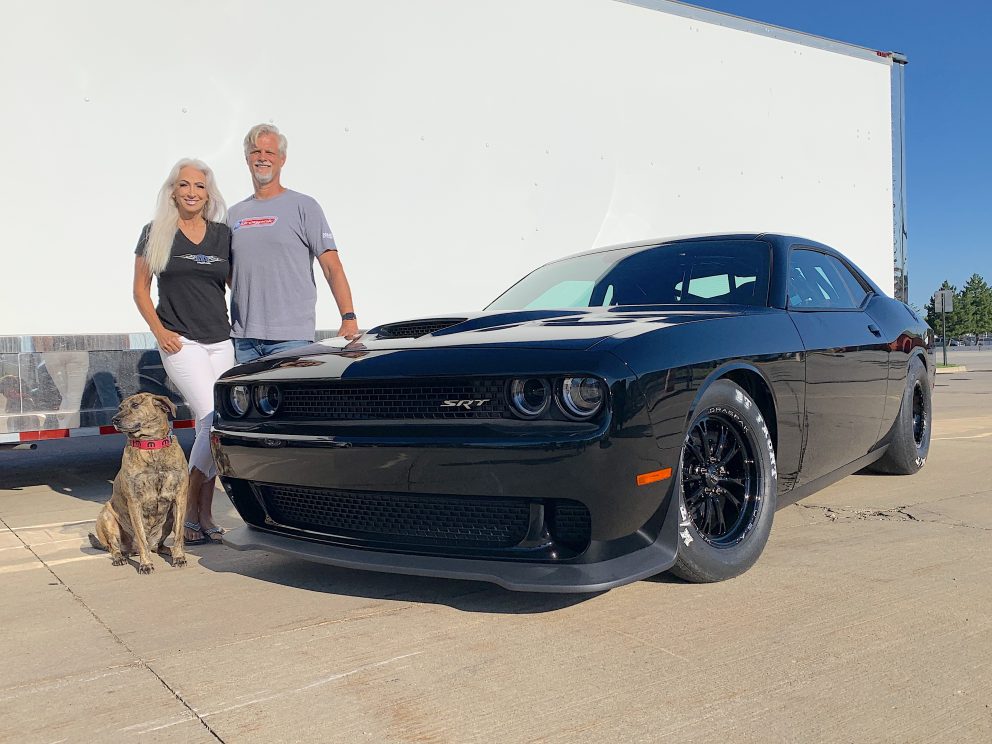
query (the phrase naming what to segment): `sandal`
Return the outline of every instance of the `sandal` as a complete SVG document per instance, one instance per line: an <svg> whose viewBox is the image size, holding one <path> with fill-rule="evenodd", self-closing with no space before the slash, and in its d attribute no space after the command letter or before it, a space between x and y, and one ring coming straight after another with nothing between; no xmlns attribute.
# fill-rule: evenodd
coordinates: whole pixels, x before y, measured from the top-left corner
<svg viewBox="0 0 992 744"><path fill-rule="evenodd" d="M184 528L192 531L201 533L201 537L194 539L184 539L184 545L201 545L206 544L209 542L215 542L210 538L206 537L199 522L184 521L183 526Z"/></svg>
<svg viewBox="0 0 992 744"><path fill-rule="evenodd" d="M205 537L206 542L220 544L224 543L222 539L214 539L211 535L217 535L221 536L225 534L226 530L219 526L201 529L201 531Z"/></svg>

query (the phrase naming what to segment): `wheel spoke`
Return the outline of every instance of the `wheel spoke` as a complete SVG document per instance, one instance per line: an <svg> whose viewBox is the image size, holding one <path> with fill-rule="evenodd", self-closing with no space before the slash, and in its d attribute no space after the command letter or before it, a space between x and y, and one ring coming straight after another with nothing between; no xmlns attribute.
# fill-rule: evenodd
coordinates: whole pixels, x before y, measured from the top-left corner
<svg viewBox="0 0 992 744"><path fill-rule="evenodd" d="M739 509L742 502L733 493L728 490L724 488L720 488L720 492L724 495L725 498L730 500L734 506Z"/></svg>
<svg viewBox="0 0 992 744"><path fill-rule="evenodd" d="M692 513L692 520L697 527L701 532L705 532L706 528L705 515L705 501L699 503L696 508Z"/></svg>
<svg viewBox="0 0 992 744"><path fill-rule="evenodd" d="M702 432L702 438L703 449L705 456L703 463L708 463L712 456L712 452L708 429L706 425L706 421L705 419L701 422Z"/></svg>
<svg viewBox="0 0 992 744"><path fill-rule="evenodd" d="M742 479L734 478L728 476L719 478L721 483L728 483L733 484L739 486L743 488L744 484Z"/></svg>
<svg viewBox="0 0 992 744"><path fill-rule="evenodd" d="M702 465L707 461L703 454L695 443L691 439L687 439L686 444L689 448L693 455L697 460L698 464Z"/></svg>
<svg viewBox="0 0 992 744"><path fill-rule="evenodd" d="M711 499L705 499L705 506L706 511L705 522L707 533L712 533L714 508Z"/></svg>
<svg viewBox="0 0 992 744"><path fill-rule="evenodd" d="M691 509L696 507L700 501L701 497L704 493L704 489L701 486L691 494L685 499L687 507Z"/></svg>
<svg viewBox="0 0 992 744"><path fill-rule="evenodd" d="M721 427L717 445L713 454L713 458L718 461L722 460L722 455L727 444L727 431L726 427Z"/></svg>
<svg viewBox="0 0 992 744"><path fill-rule="evenodd" d="M725 466L740 450L737 444L735 442L731 448L729 452L724 455L719 461L718 464L721 466Z"/></svg>

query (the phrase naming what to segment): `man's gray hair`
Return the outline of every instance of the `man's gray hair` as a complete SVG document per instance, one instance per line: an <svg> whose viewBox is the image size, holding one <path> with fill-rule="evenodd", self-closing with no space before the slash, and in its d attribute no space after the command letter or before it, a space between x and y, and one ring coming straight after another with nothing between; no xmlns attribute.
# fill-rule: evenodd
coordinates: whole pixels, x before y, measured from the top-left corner
<svg viewBox="0 0 992 744"><path fill-rule="evenodd" d="M250 129L244 140L244 150L246 158L249 153L251 148L255 146L259 137L266 134L270 134L276 136L278 140L278 148L280 156L286 158L287 148L287 140L285 136L280 133L279 128L272 124L263 123L254 126Z"/></svg>

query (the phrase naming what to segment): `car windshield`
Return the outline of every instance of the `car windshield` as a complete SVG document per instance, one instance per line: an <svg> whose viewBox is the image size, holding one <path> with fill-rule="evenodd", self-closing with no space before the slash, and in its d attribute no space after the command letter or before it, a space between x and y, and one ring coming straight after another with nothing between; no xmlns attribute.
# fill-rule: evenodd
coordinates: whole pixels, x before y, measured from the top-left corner
<svg viewBox="0 0 992 744"><path fill-rule="evenodd" d="M678 243L648 248L618 249L582 255L547 264L523 278L487 307L488 311L601 307L636 305L738 304L765 306L767 302L771 246L765 242L753 240L710 240Z"/></svg>

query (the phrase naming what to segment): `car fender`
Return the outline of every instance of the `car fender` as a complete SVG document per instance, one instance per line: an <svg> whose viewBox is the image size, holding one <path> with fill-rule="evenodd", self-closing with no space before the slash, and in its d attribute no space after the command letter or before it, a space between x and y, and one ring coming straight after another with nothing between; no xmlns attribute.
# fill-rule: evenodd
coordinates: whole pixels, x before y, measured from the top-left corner
<svg viewBox="0 0 992 744"><path fill-rule="evenodd" d="M771 414L773 419L770 423L777 424L777 413L779 408L775 389L770 380L763 370L752 364L739 360L722 364L712 371L700 385L693 400L690 404L684 420L684 428L688 427L689 423L695 415L699 402L713 383L721 379L732 377L732 372L740 370L755 374L761 379L771 399L772 410Z"/></svg>

